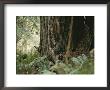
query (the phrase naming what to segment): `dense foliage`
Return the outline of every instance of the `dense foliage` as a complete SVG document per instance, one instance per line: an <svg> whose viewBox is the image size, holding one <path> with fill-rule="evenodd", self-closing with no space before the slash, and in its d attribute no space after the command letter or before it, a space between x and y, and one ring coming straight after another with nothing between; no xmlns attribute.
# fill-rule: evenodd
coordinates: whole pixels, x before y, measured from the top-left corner
<svg viewBox="0 0 110 90"><path fill-rule="evenodd" d="M69 59L69 64L65 64L65 62L58 60L57 60L55 64L53 62L49 61L47 57L46 56L35 58L34 59L32 55L28 55L28 57L24 59L23 58L23 57L17 59L18 63L17 61L17 73L19 74L23 73L21 74L93 74L94 72L94 62L93 57L87 56L83 54L82 55L77 57L73 57ZM22 60L20 63L19 60ZM30 58L31 60L29 63Z"/></svg>

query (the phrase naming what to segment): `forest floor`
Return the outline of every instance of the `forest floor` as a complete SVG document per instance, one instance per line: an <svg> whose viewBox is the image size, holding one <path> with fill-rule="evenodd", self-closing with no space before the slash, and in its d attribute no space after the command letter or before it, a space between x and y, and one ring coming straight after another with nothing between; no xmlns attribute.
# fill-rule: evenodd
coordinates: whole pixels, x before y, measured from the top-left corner
<svg viewBox="0 0 110 90"><path fill-rule="evenodd" d="M94 74L94 58L86 55L84 54L80 55L76 57L72 57L68 59L70 60L67 61L69 61L67 65L64 61L58 60L54 63L53 62L48 60L47 56L40 57L37 53L32 54L30 53L31 54L26 55L28 54L17 54L16 69L16 74Z"/></svg>

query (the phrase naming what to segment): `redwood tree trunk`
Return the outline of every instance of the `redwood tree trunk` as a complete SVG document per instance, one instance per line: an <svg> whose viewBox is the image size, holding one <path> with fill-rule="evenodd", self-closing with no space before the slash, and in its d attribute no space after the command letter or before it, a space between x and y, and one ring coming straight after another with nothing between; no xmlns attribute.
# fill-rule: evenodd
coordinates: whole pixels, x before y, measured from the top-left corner
<svg viewBox="0 0 110 90"><path fill-rule="evenodd" d="M66 57L66 59L71 56L76 56L82 53L88 54L87 53L89 52L90 48L94 48L94 45L92 45L94 41L93 39L94 35L94 27L93 29L94 23L94 17L88 17L84 18L83 16L41 16L40 19L40 40L41 56L45 55L49 56L47 57L54 62L58 59L59 55L61 54ZM92 19L92 23L91 21Z"/></svg>

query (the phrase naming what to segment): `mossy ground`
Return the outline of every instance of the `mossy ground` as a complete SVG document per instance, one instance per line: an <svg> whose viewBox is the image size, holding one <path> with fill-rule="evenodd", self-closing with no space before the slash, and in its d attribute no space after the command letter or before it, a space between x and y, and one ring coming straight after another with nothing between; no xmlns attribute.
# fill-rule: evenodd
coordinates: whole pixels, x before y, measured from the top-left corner
<svg viewBox="0 0 110 90"><path fill-rule="evenodd" d="M24 55L26 54L17 54L16 67L16 74L94 74L94 60L92 58L88 57L87 60L86 60L82 63L77 64L75 61L70 62L69 64L65 64L64 62L60 61L54 64L50 61L48 59L46 56L42 57L39 57L39 55L35 53L32 54L31 52L30 54L26 55L28 54ZM71 61L71 60L72 59L68 60ZM78 58L77 60L79 60Z"/></svg>

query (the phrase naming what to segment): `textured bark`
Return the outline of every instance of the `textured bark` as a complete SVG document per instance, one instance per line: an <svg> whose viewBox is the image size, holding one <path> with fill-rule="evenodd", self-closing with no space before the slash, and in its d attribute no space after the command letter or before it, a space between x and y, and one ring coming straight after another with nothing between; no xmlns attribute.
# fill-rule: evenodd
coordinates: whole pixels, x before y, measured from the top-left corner
<svg viewBox="0 0 110 90"><path fill-rule="evenodd" d="M41 16L40 19L40 36L40 40L41 56L46 55L54 62L58 59L59 55L61 55L61 54L67 58L71 56L76 56L82 53L88 54L87 53L91 50L89 49L94 48L94 17L89 17L89 16L84 18L83 16L51 16Z"/></svg>

